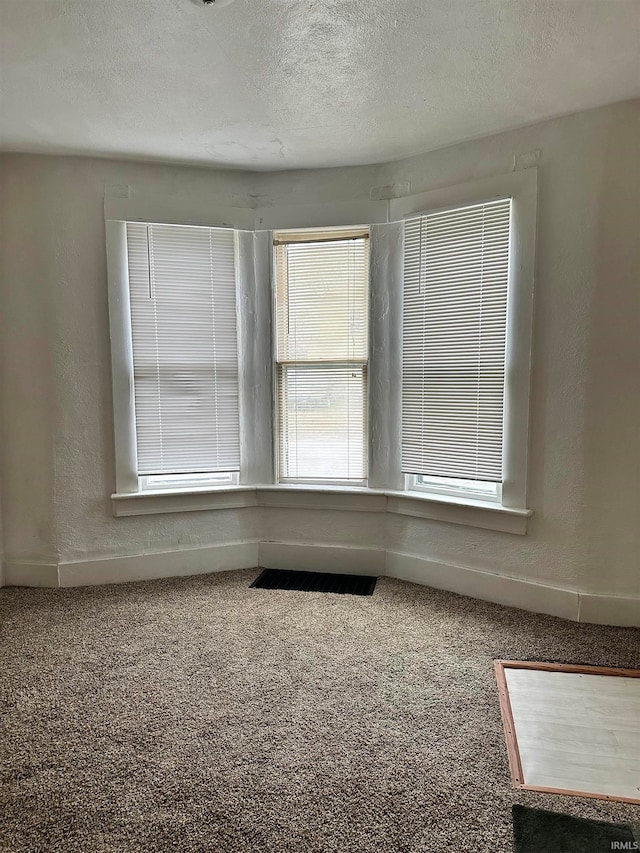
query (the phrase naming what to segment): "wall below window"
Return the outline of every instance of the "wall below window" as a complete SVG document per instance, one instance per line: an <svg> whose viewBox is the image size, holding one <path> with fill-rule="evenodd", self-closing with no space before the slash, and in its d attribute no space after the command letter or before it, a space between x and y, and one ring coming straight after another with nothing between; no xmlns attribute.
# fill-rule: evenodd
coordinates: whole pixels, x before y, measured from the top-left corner
<svg viewBox="0 0 640 853"><path fill-rule="evenodd" d="M73 562L76 582L96 580L110 558L270 542L335 546L399 554L424 560L424 579L452 587L459 568L577 593L634 599L640 598L640 388L638 384L640 243L637 234L640 177L636 151L640 130L640 102L635 101L587 112L433 152L395 164L318 171L250 174L90 159L10 155L0 157L1 196L0 387L1 417L0 484L4 521L4 549L6 566L31 566L34 579ZM114 518L109 497L115 487L103 197L159 198L164 203L203 209L207 204L266 208L288 204L302 223L324 203L368 204L370 199L395 193L394 187L410 181L412 193L505 173L536 162L540 174L529 504L534 511L526 537L412 517L361 512L258 507Z"/></svg>

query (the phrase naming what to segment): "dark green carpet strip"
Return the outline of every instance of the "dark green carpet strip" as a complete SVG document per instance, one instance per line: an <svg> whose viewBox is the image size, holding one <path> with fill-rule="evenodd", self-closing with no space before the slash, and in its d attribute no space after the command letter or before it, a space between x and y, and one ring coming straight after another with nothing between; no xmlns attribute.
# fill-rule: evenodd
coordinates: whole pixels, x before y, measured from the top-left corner
<svg viewBox="0 0 640 853"><path fill-rule="evenodd" d="M570 816L549 811L514 805L512 809L514 833L514 853L609 853L616 850L640 850L640 845L636 845L632 829L627 824L615 824Z"/></svg>

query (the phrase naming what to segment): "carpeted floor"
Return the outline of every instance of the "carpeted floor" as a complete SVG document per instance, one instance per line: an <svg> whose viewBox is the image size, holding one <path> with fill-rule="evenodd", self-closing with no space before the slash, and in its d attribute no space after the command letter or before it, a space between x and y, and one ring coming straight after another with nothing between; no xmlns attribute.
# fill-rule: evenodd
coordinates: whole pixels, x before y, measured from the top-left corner
<svg viewBox="0 0 640 853"><path fill-rule="evenodd" d="M639 667L640 631L577 625L382 578L372 598L248 589L256 570L118 586L61 590L0 589L0 850L15 853L399 853L506 853L511 850L511 805L515 802L602 820L639 822L640 807L583 799L512 791L493 672L493 658L523 658Z"/></svg>

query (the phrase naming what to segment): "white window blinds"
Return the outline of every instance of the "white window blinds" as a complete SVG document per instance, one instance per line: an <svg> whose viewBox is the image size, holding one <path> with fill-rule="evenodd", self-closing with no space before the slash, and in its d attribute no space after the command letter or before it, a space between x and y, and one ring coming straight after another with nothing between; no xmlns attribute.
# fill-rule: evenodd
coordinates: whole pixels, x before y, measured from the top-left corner
<svg viewBox="0 0 640 853"><path fill-rule="evenodd" d="M360 229L318 233L276 234L278 403L279 427L279 475L281 480L365 480L367 476L367 358L368 336L368 235Z"/></svg>
<svg viewBox="0 0 640 853"><path fill-rule="evenodd" d="M127 223L127 242L134 373L135 415L139 475L235 471L239 469L238 373L235 280L235 244L233 230L201 227Z"/></svg>
<svg viewBox="0 0 640 853"><path fill-rule="evenodd" d="M509 268L510 198L411 218L405 225L404 271L402 425L402 471L413 474L498 482L502 480L503 414L507 300Z"/></svg>

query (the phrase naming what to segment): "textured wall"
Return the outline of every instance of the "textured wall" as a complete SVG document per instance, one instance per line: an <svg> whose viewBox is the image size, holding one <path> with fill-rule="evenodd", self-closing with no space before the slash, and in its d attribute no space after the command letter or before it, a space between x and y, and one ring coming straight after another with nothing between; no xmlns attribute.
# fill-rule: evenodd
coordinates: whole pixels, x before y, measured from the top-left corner
<svg viewBox="0 0 640 853"><path fill-rule="evenodd" d="M640 136L640 103L630 102L553 121L384 166L252 175L106 161L14 155L3 156L2 337L0 341L4 437L0 460L7 557L70 560L254 539L384 547L437 560L581 590L640 595L638 520L640 485L640 423L638 305L639 244L637 230L640 184L634 149ZM115 487L103 208L104 186L128 184L136 194L192 196L194 204L267 205L369 199L371 188L410 180L412 193L510 171L517 156L541 150L529 505L536 511L526 538L408 517L322 511L247 509L114 519L108 496Z"/></svg>
<svg viewBox="0 0 640 853"><path fill-rule="evenodd" d="M4 539L3 535L2 514L2 508L0 502L0 585L1 587L4 583L5 574L4 569Z"/></svg>
<svg viewBox="0 0 640 853"><path fill-rule="evenodd" d="M59 158L10 156L2 158L4 223L3 234L1 367L3 399L2 485L6 519L5 553L9 559L64 560L128 554L256 539L259 511L250 509L122 519L113 519L109 496L115 489L110 359L103 203L105 188L134 182L136 193L171 196L178 192L200 205L214 197L219 204L249 206L245 175Z"/></svg>
<svg viewBox="0 0 640 853"><path fill-rule="evenodd" d="M523 154L540 149L540 170L529 493L529 506L535 510L527 538L401 516L387 517L386 528L387 548L442 561L582 590L640 595L640 449L633 437L640 432L640 388L637 367L640 362L639 307L640 244L638 236L640 185L636 147L640 138L640 101L575 115L377 168L330 170L318 185L317 173L301 171L259 177L263 203L304 203L312 193L321 201L369 197L367 182L380 186L410 181L412 193L508 172ZM317 514L294 526L302 541L348 540L351 531L355 544L370 533L364 518L331 518ZM283 516L270 522L270 538L286 537L292 519Z"/></svg>
<svg viewBox="0 0 640 853"><path fill-rule="evenodd" d="M5 558L15 555L28 558L55 559L57 552L54 506L55 493L54 470L55 401L57 389L53 359L53 334L51 305L57 289L48 260L59 251L55 202L56 187L54 163L42 160L11 164L9 159L2 164L0 217L0 409L2 437L0 479L4 517L4 544Z"/></svg>

